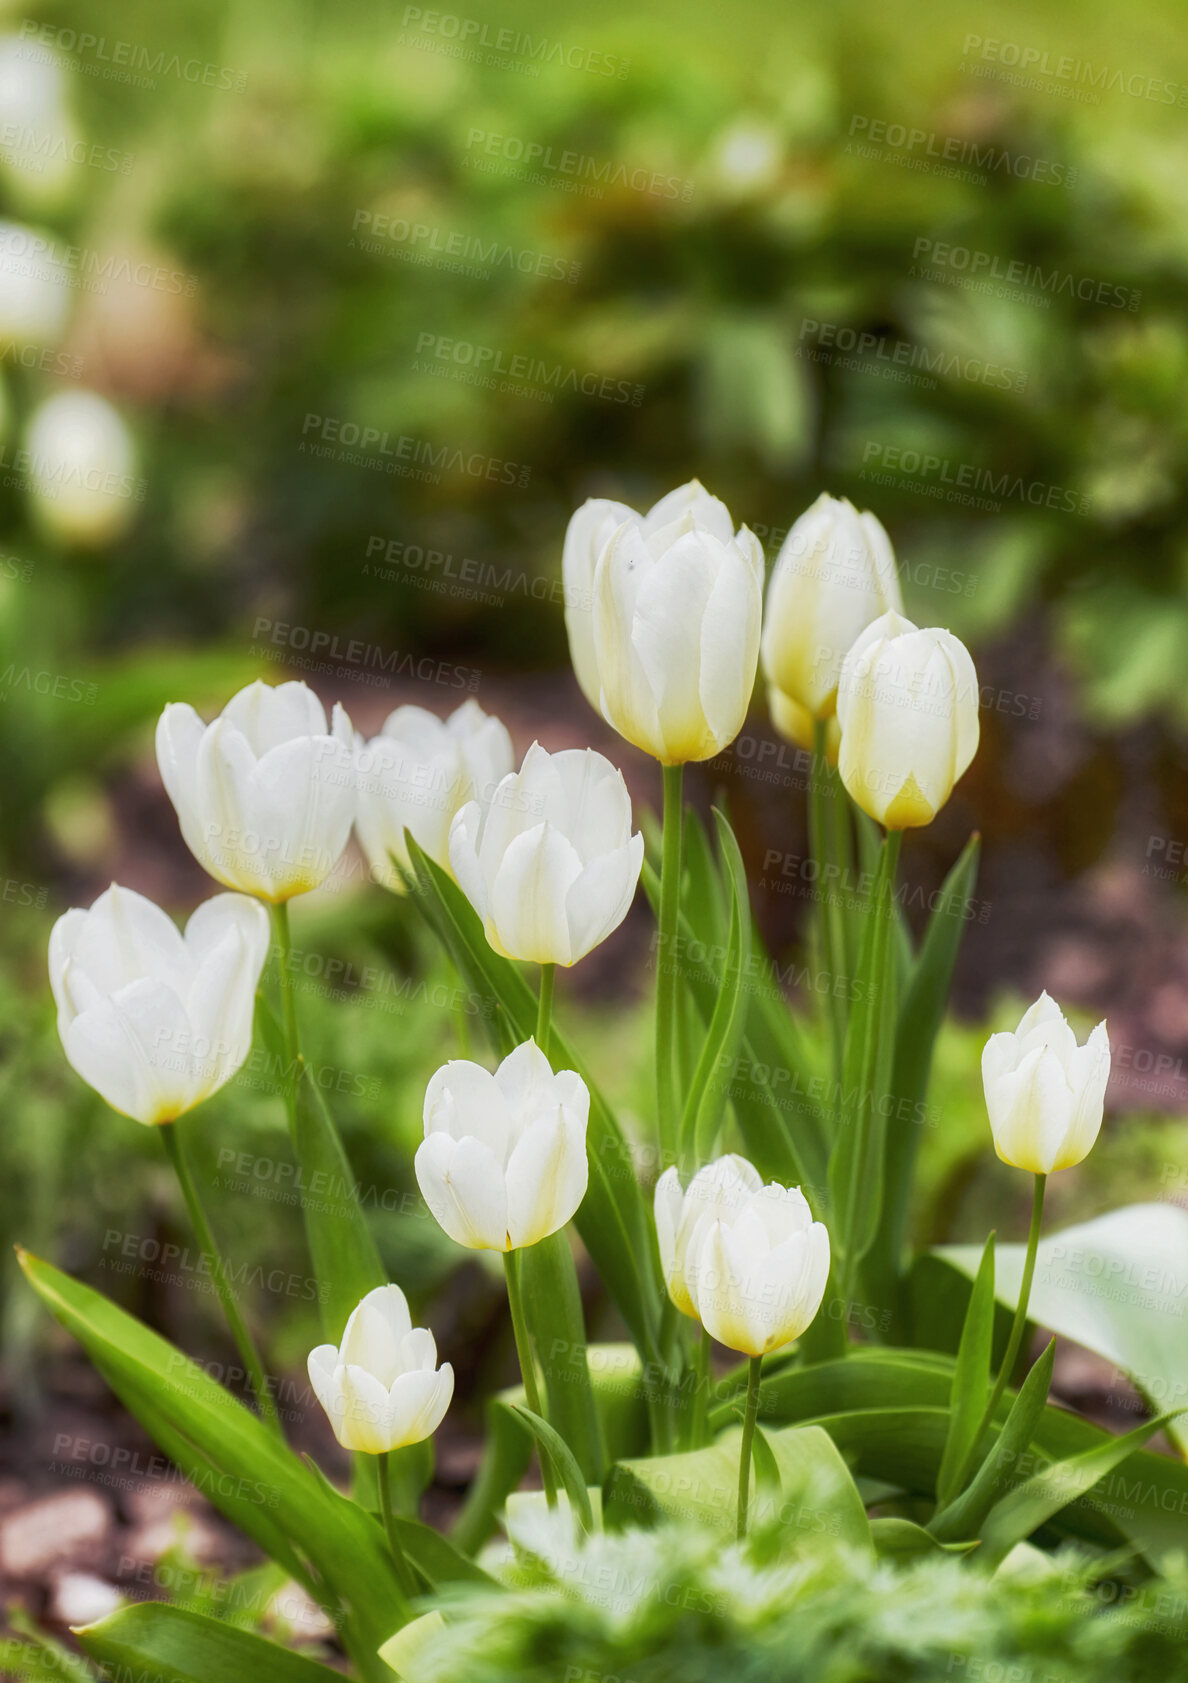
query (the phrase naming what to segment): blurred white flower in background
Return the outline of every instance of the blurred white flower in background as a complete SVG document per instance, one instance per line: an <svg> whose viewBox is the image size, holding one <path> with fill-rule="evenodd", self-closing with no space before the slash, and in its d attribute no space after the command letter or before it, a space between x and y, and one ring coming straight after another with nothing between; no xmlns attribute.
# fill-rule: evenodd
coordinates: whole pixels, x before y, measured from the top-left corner
<svg viewBox="0 0 1188 1683"><path fill-rule="evenodd" d="M61 60L51 49L17 35L0 36L0 169L8 183L21 197L33 203L50 205L59 202L74 185L72 176L78 162L85 161L86 150L67 103Z"/></svg>
<svg viewBox="0 0 1188 1683"><path fill-rule="evenodd" d="M105 545L124 533L135 516L139 498L135 450L130 433L118 412L103 398L89 391L60 392L39 406L29 421L25 444L31 496L38 520L52 535L65 542L87 546Z"/></svg>
<svg viewBox="0 0 1188 1683"><path fill-rule="evenodd" d="M68 271L54 255L51 234L10 221L0 221L0 349L56 346L65 331L71 300Z"/></svg>

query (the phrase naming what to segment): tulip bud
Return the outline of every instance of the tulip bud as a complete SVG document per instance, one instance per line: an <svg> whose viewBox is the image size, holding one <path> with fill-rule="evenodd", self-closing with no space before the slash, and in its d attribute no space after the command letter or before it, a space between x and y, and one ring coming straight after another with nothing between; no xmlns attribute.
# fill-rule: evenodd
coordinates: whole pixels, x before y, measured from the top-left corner
<svg viewBox="0 0 1188 1683"><path fill-rule="evenodd" d="M405 827L432 860L449 872L449 829L457 810L473 800L489 801L501 779L513 771L514 757L510 735L500 720L486 714L472 698L444 721L423 708L407 704L390 713L377 737L356 743L356 832L375 879L394 892L403 892L403 882L393 860L406 869L409 864L404 835Z"/></svg>
<svg viewBox="0 0 1188 1683"><path fill-rule="evenodd" d="M844 658L836 705L841 731L839 771L847 791L863 811L892 831L930 824L973 759L979 737L977 676L970 655L960 640L944 629L921 629L891 611L867 627Z"/></svg>
<svg viewBox="0 0 1188 1683"><path fill-rule="evenodd" d="M1001 1161L1043 1176L1079 1164L1091 1149L1100 1129L1112 1057L1104 1019L1092 1030L1085 1045L1080 1047L1060 1008L1046 992L1025 1012L1015 1032L997 1032L986 1042L982 1057L983 1088L996 1152Z"/></svg>
<svg viewBox="0 0 1188 1683"><path fill-rule="evenodd" d="M578 508L569 521L564 541L562 564L566 627L572 664L581 689L593 709L600 713L600 683L594 645L593 608L593 589L596 566L604 548L618 526L637 517L628 505L607 499L590 498Z"/></svg>
<svg viewBox="0 0 1188 1683"><path fill-rule="evenodd" d="M713 1161L698 1170L683 1193L676 1167L667 1168L657 1181L654 1193L654 1210L663 1275L671 1301L684 1315L698 1319L687 1271L695 1237L722 1214L736 1208L763 1185L757 1170L743 1157L730 1154Z"/></svg>
<svg viewBox="0 0 1188 1683"><path fill-rule="evenodd" d="M346 845L354 814L354 735L345 711L336 703L331 734L327 733L325 712L317 696L302 682L287 682L273 688L257 680L234 696L218 719L207 726L189 704L168 704L157 725L156 742L159 769L186 842L196 859L218 882L277 904L317 887L331 871Z"/></svg>
<svg viewBox="0 0 1188 1683"><path fill-rule="evenodd" d="M99 546L113 541L129 526L137 508L135 475L136 459L130 434L118 412L103 398L89 391L60 392L40 405L30 420L26 440L33 503L38 520L55 537L68 543Z"/></svg>
<svg viewBox="0 0 1188 1683"><path fill-rule="evenodd" d="M469 1248L509 1251L532 1245L562 1228L578 1210L588 1183L586 1144L590 1093L575 1071L555 1072L532 1038L508 1054L494 1074L467 1060L453 1060L438 1070L428 1084L424 1104L425 1137L416 1154L415 1171L420 1189L433 1215L451 1239Z"/></svg>
<svg viewBox="0 0 1188 1683"><path fill-rule="evenodd" d="M695 481L664 498L644 518L633 514L615 529L597 561L593 586L593 639L603 717L627 740L669 766L711 758L737 736L747 713L757 668L762 608L763 556L758 540L744 525L735 536L728 509Z"/></svg>
<svg viewBox="0 0 1188 1683"><path fill-rule="evenodd" d="M443 1419L453 1395L454 1375L449 1362L438 1367L435 1341L431 1330L413 1327L406 1296L398 1285L390 1284L369 1291L349 1317L339 1347L327 1343L314 1349L308 1359L308 1373L313 1390L328 1417L338 1442L348 1450L382 1454L417 1443L431 1436Z"/></svg>
<svg viewBox="0 0 1188 1683"><path fill-rule="evenodd" d="M139 893L113 885L87 910L73 908L56 921L49 942L49 975L57 1007L59 1035L69 1064L112 1108L146 1125L170 1123L222 1087L242 1067L251 1045L255 994L269 945L268 917L261 906L238 894L219 894L197 908L182 935L163 911Z"/></svg>
<svg viewBox="0 0 1188 1683"><path fill-rule="evenodd" d="M902 614L902 603L893 550L883 526L871 512L859 513L848 501L823 494L791 527L782 545L768 587L762 642L763 669L768 682L815 719L834 714L843 659L860 634L870 623L890 610Z"/></svg>
<svg viewBox="0 0 1188 1683"><path fill-rule="evenodd" d="M682 1200L674 1170L666 1171L657 1187L656 1210L662 1262L670 1294L679 1308L687 1302L708 1333L730 1349L758 1358L800 1337L818 1312L826 1286L830 1263L829 1237L824 1224L815 1221L800 1189L762 1183L758 1172L744 1159L728 1155L708 1165L695 1176Z"/></svg>
<svg viewBox="0 0 1188 1683"><path fill-rule="evenodd" d="M472 801L458 812L450 829L449 856L457 881L483 921L487 940L500 955L543 964L572 965L619 927L630 905L642 866L643 837L631 834L631 802L621 773L594 750L565 750L551 755L534 742L519 772L503 777L487 805Z"/></svg>

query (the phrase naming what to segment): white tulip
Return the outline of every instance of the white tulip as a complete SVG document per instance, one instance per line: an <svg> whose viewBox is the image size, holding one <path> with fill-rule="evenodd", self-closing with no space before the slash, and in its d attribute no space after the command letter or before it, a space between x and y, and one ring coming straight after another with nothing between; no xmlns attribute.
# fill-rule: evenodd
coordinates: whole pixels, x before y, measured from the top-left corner
<svg viewBox="0 0 1188 1683"><path fill-rule="evenodd" d="M864 811L893 831L930 823L972 761L979 741L978 682L972 659L961 641L944 629L922 629L891 611L867 627L844 658L836 708L841 730L839 772L848 793Z"/></svg>
<svg viewBox="0 0 1188 1683"><path fill-rule="evenodd" d="M689 1272L690 1254L695 1254L697 1237L721 1215L739 1206L763 1185L757 1170L743 1157L729 1154L706 1164L695 1173L687 1189L682 1191L676 1167L668 1167L658 1179L654 1192L654 1210L662 1269L670 1298L682 1314L698 1319Z"/></svg>
<svg viewBox="0 0 1188 1683"><path fill-rule="evenodd" d="M420 1189L434 1217L450 1237L469 1248L511 1251L534 1244L562 1228L575 1215L588 1185L586 1144L590 1093L575 1071L555 1072L532 1038L507 1055L494 1074L467 1060L451 1061L438 1070L428 1084L424 1104L425 1137L416 1154L415 1171Z"/></svg>
<svg viewBox="0 0 1188 1683"><path fill-rule="evenodd" d="M57 1007L59 1031L67 1059L78 1074L116 1110L146 1125L170 1123L222 1087L241 1067L251 1046L255 994L269 945L268 917L260 905L238 894L219 894L197 907L182 935L161 908L134 891L111 885L88 910L73 908L56 921L49 942L49 975Z"/></svg>
<svg viewBox="0 0 1188 1683"><path fill-rule="evenodd" d="M500 720L485 713L474 699L467 700L445 721L419 706L403 705L390 714L377 737L356 743L356 832L375 879L394 892L403 892L403 881L392 859L407 869L409 863L404 834L406 826L422 850L439 865L449 871L449 829L456 812L471 800L490 801L499 782L515 768L511 736Z"/></svg>
<svg viewBox="0 0 1188 1683"><path fill-rule="evenodd" d="M631 903L643 861L643 835L631 833L631 802L620 771L594 750L565 750L551 755L534 742L520 770L502 779L488 804L469 802L454 818L449 837L449 857L457 881L483 921L489 944L503 956L539 963L574 964L619 926Z"/></svg>
<svg viewBox="0 0 1188 1683"><path fill-rule="evenodd" d="M307 1360L310 1383L331 1424L338 1441L345 1449L380 1455L421 1441L432 1435L442 1421L453 1395L454 1375L449 1362L438 1367L435 1341L431 1330L413 1327L406 1296L398 1285L390 1284L369 1291L349 1317L339 1347L327 1343L314 1349Z"/></svg>
<svg viewBox="0 0 1188 1683"><path fill-rule="evenodd" d="M608 499L590 498L578 508L569 521L564 540L562 564L565 618L571 661L583 694L596 712L601 712L600 697L601 689L594 644L593 593L595 569L603 550L618 526L637 517L629 505Z"/></svg>
<svg viewBox="0 0 1188 1683"><path fill-rule="evenodd" d="M177 813L183 837L197 860L216 880L276 904L317 887L331 871L346 845L355 811L353 730L344 710L336 704L329 734L323 704L303 682L287 682L273 688L257 680L234 696L218 719L207 726L189 704L168 704L159 720L156 736L158 762L164 785Z"/></svg>
<svg viewBox="0 0 1188 1683"><path fill-rule="evenodd" d="M788 741L810 753L815 745L814 720L810 713L780 690L771 685L768 690L768 703L771 720L778 733ZM825 722L825 755L830 764L836 765L840 749L840 728L834 713Z"/></svg>
<svg viewBox="0 0 1188 1683"><path fill-rule="evenodd" d="M622 736L663 763L673 765L711 758L736 737L746 717L757 669L762 611L763 555L757 538L744 526L735 534L728 509L695 481L667 495L643 517L633 514L617 526L598 557L593 580L593 643L601 713Z"/></svg>
<svg viewBox="0 0 1188 1683"><path fill-rule="evenodd" d="M903 612L894 552L883 526L871 512L858 512L849 501L823 494L791 527L782 545L768 587L762 641L763 670L768 682L817 720L830 717L834 712L843 659L864 628L888 611Z"/></svg>
<svg viewBox="0 0 1188 1683"><path fill-rule="evenodd" d="M1111 1053L1105 1020L1092 1029L1085 1045L1080 1047L1060 1008L1045 991L1025 1012L1015 1032L997 1032L986 1042L982 1057L983 1088L996 1152L1000 1160L1039 1175L1080 1164L1092 1147L1102 1123L1105 1092L1111 1068Z"/></svg>
<svg viewBox="0 0 1188 1683"><path fill-rule="evenodd" d="M656 1201L662 1259L671 1243L671 1264L664 1262L669 1280L683 1279L684 1294L707 1333L724 1345L752 1357L760 1357L798 1338L813 1320L822 1302L830 1265L829 1236L823 1224L815 1221L801 1190L763 1182L751 1164L737 1157L724 1157L698 1172L678 1208L679 1186L668 1185ZM670 1283L674 1302L681 1304Z"/></svg>
<svg viewBox="0 0 1188 1683"><path fill-rule="evenodd" d="M31 494L39 522L61 541L85 545L108 544L128 528L139 506L140 489L136 477L136 455L128 429L118 412L103 398L89 391L60 392L43 403L31 417L26 438Z"/></svg>

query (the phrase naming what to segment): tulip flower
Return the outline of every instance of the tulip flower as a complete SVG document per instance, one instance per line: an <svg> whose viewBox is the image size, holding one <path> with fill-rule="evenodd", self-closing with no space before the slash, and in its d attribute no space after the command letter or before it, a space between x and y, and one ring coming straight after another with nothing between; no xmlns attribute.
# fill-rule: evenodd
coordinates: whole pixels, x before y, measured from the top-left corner
<svg viewBox="0 0 1188 1683"><path fill-rule="evenodd" d="M322 703L303 682L287 682L273 688L257 680L234 696L218 719L207 726L189 704L168 704L159 720L156 736L158 764L188 847L209 874L226 885L279 905L320 885L340 857L349 835L355 809L353 733L345 711L336 704L329 733Z"/></svg>
<svg viewBox="0 0 1188 1683"><path fill-rule="evenodd" d="M415 1172L423 1197L443 1230L457 1242L470 1248L510 1252L536 1243L561 1229L575 1214L587 1189L586 1135L590 1100L584 1081L573 1071L554 1072L533 1038L527 1040L506 1057L494 1074L467 1060L449 1061L430 1078L424 1101L424 1138L415 1155Z"/></svg>
<svg viewBox="0 0 1188 1683"><path fill-rule="evenodd" d="M848 501L823 494L791 527L782 545L768 587L761 651L764 673L769 685L814 719L825 720L834 714L843 659L868 624L890 611L902 614L902 603L893 550L883 526L871 512L858 512Z"/></svg>
<svg viewBox="0 0 1188 1683"><path fill-rule="evenodd" d="M423 1441L437 1430L453 1397L454 1373L449 1362L438 1367L435 1341L431 1330L413 1327L406 1296L398 1285L389 1284L370 1291L349 1316L339 1347L327 1343L314 1349L307 1360L310 1383L331 1424L338 1442L346 1449L379 1455Z"/></svg>
<svg viewBox="0 0 1188 1683"><path fill-rule="evenodd" d="M979 736L977 676L969 653L957 638L943 629L920 629L892 610L867 627L844 658L836 706L842 733L838 766L844 785L857 804L891 832L930 824L973 759Z"/></svg>
<svg viewBox="0 0 1188 1683"><path fill-rule="evenodd" d="M815 1221L800 1189L762 1183L757 1171L744 1160L727 1157L710 1166L717 1178L707 1219L694 1222L683 1264L690 1299L703 1326L718 1342L756 1359L798 1338L813 1321L822 1301L830 1264L829 1236L823 1224ZM685 1197L687 1202L696 1189L696 1176Z"/></svg>
<svg viewBox="0 0 1188 1683"><path fill-rule="evenodd" d="M1040 1176L1078 1165L1088 1154L1100 1130L1111 1059L1106 1022L1098 1023L1081 1047L1057 1003L1045 992L1026 1010L1015 1032L999 1032L989 1038L982 1053L983 1087L996 1154L1002 1161Z"/></svg>
<svg viewBox="0 0 1188 1683"><path fill-rule="evenodd" d="M604 548L619 525L638 518L628 505L608 499L590 498L577 509L569 521L564 540L562 566L566 626L572 665L583 693L595 712L601 712L601 687L594 645L593 590L596 566Z"/></svg>
<svg viewBox="0 0 1188 1683"><path fill-rule="evenodd" d="M669 767L713 757L738 734L747 713L757 669L762 609L763 555L757 538L744 526L735 534L728 509L695 481L664 498L644 517L632 514L616 527L597 559L593 580L593 645L602 714L622 736ZM591 683L587 646L574 657ZM601 540L603 525L596 525L592 536Z"/></svg>
<svg viewBox="0 0 1188 1683"><path fill-rule="evenodd" d="M450 830L449 857L457 881L482 920L488 941L501 956L570 967L621 924L633 897L643 860L643 838L631 832L631 802L621 773L594 750L565 750L551 755L534 742L519 772L503 777L487 804L471 801L456 814Z"/></svg>
<svg viewBox="0 0 1188 1683"><path fill-rule="evenodd" d="M356 832L375 879L394 892L403 892L403 880L396 866L409 867L404 834L406 827L427 856L449 871L449 829L454 816L463 805L490 800L498 783L515 768L512 744L507 728L470 698L444 721L422 707L404 704L389 715L376 738L355 743Z"/></svg>
<svg viewBox="0 0 1188 1683"><path fill-rule="evenodd" d="M55 346L65 331L71 299L71 274L54 253L55 243L52 235L18 224L0 220L0 346L3 350Z"/></svg>
<svg viewBox="0 0 1188 1683"><path fill-rule="evenodd" d="M73 908L56 921L49 942L49 971L63 1047L70 1065L114 1109L148 1126L173 1122L226 1084L243 1065L251 1045L254 997L269 945L268 918L261 906L239 894L218 894L194 911L182 935L164 912L141 894L112 884L88 910Z"/></svg>
<svg viewBox="0 0 1188 1683"><path fill-rule="evenodd" d="M42 403L31 418L25 441L34 510L40 523L55 537L68 543L96 547L111 542L128 528L137 510L136 457L131 437L121 416L104 398L88 391L59 392Z"/></svg>
<svg viewBox="0 0 1188 1683"><path fill-rule="evenodd" d="M654 1193L654 1210L663 1275L671 1301L685 1315L698 1320L698 1311L693 1300L693 1285L688 1272L691 1252L695 1252L695 1238L721 1216L727 1216L763 1186L761 1178L752 1165L739 1155L728 1154L701 1167L683 1192L676 1167L668 1167L658 1179Z"/></svg>

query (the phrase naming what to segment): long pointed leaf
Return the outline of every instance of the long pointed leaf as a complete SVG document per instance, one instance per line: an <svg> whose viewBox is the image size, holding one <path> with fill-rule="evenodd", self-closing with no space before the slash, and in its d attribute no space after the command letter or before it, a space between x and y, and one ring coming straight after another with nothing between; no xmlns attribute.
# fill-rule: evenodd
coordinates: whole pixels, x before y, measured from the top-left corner
<svg viewBox="0 0 1188 1683"><path fill-rule="evenodd" d="M527 1424L537 1442L541 1454L547 1457L553 1471L569 1498L572 1509L587 1534L593 1530L593 1514L585 1479L572 1452L566 1443L551 1425L525 1405L516 1404L515 1411Z"/></svg>
<svg viewBox="0 0 1188 1683"><path fill-rule="evenodd" d="M107 1677L137 1679L145 1683L251 1683L334 1683L342 1674L320 1663L218 1619L160 1602L147 1602L123 1608L77 1632L84 1650L103 1665Z"/></svg>
<svg viewBox="0 0 1188 1683"><path fill-rule="evenodd" d="M953 1487L957 1470L974 1447L974 1437L986 1406L989 1393L995 1310L994 1287L994 1233L987 1240L968 1305L954 1372L950 1403L951 1423L937 1482L937 1503L943 1509L957 1493Z"/></svg>
<svg viewBox="0 0 1188 1683"><path fill-rule="evenodd" d="M935 1515L928 1529L941 1541L967 1540L978 1535L983 1521L1008 1481L1015 1475L1036 1432L1048 1398L1054 1364L1055 1340L1051 1340L1024 1380L1011 1406L1003 1427L967 1489Z"/></svg>

